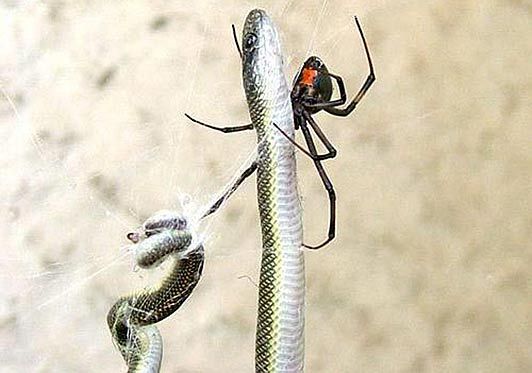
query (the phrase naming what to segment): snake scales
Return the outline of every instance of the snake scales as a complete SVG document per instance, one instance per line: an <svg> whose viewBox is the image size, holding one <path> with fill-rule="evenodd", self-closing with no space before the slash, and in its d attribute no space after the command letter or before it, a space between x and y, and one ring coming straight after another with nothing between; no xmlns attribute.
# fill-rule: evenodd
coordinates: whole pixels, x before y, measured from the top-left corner
<svg viewBox="0 0 532 373"><path fill-rule="evenodd" d="M191 294L200 279L204 262L204 251L202 246L190 249L192 238L186 226L186 220L177 213L164 211L157 213L145 221L140 231L128 234L128 238L135 244L133 248L137 265L142 268L152 268L166 259L173 261L166 275L156 287L140 291L120 298L112 307L108 313L107 322L115 344L125 360L128 367L128 372L159 372L162 356L162 339L154 324L166 318L175 312Z"/></svg>
<svg viewBox="0 0 532 373"><path fill-rule="evenodd" d="M242 44L242 68L243 84L253 127L256 131L258 144L257 171L257 195L262 234L262 254L260 275L255 356L255 368L257 372L302 372L304 365L304 308L305 284L304 257L302 247L302 232L301 209L297 186L296 163L293 144L274 125L278 126L293 140L295 131L289 88L284 74L283 57L278 33L272 21L263 10L256 9L249 13L244 24Z"/></svg>

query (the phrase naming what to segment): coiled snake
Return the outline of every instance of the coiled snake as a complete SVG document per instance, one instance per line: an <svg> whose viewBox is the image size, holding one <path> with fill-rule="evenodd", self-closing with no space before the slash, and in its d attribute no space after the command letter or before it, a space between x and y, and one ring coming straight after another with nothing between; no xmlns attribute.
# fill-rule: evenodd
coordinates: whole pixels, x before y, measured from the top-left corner
<svg viewBox="0 0 532 373"><path fill-rule="evenodd" d="M175 212L164 211L155 214L144 222L140 231L128 234L128 238L135 244L133 248L137 265L142 268L153 268L166 259L173 261L166 275L157 286L137 292L128 296L121 297L112 307L108 313L107 322L115 344L125 360L128 367L128 372L159 372L162 355L162 338L154 324L166 318L176 311L190 295L200 279L204 262L204 251L202 245L190 249L192 238L185 219Z"/></svg>

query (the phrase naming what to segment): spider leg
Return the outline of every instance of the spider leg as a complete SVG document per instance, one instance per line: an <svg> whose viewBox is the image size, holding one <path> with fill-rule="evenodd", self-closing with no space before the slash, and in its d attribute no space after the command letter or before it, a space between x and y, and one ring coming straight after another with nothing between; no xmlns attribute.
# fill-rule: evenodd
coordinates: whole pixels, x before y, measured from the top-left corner
<svg viewBox="0 0 532 373"><path fill-rule="evenodd" d="M346 89L345 91L345 86L341 77L329 72L323 73L335 79L338 85L340 97L339 99L328 101L315 103L313 104L303 103L304 108L321 109L326 109L337 106L345 104L347 100Z"/></svg>
<svg viewBox="0 0 532 373"><path fill-rule="evenodd" d="M311 126L313 130L316 134L322 143L326 148L328 152L326 154L318 155L318 160L323 160L332 158L336 157L337 153L336 149L334 147L331 143L327 138L325 134L323 133L318 125L307 111L303 111L303 115L306 120Z"/></svg>
<svg viewBox="0 0 532 373"><path fill-rule="evenodd" d="M357 105L361 100L375 81L375 77L374 70L368 46L366 40L359 22L357 17L355 17L355 21L363 43L369 67L369 74L366 79L364 83L354 98L349 104L346 108L342 109L331 107L323 107L327 112L333 115L340 116L347 116L355 109ZM334 75L330 74L330 75L337 80L340 90L342 85L340 85L341 79L337 79Z"/></svg>
<svg viewBox="0 0 532 373"><path fill-rule="evenodd" d="M206 127L226 133L237 132L245 130L252 130L254 125L250 124L252 123L244 125L232 127L219 127L202 122L196 119L185 113L184 115L190 120L195 123L199 124ZM241 59L243 58L242 52L239 44L235 26L236 25L232 24L232 33L235 45Z"/></svg>
<svg viewBox="0 0 532 373"><path fill-rule="evenodd" d="M238 40L237 34L236 32L236 28L234 24L232 24L232 32L234 41L237 49L241 59L242 61L243 57L240 46Z"/></svg>
<svg viewBox="0 0 532 373"><path fill-rule="evenodd" d="M251 130L253 129L253 125L251 123L249 124L231 127L219 127L202 122L196 119L185 113L184 115L190 120L195 123L199 124L208 128L216 130L225 133L229 133L242 131L247 130Z"/></svg>
<svg viewBox="0 0 532 373"><path fill-rule="evenodd" d="M246 179L251 175L252 175L257 168L257 163L255 160L238 178L233 184L230 189L229 189L202 215L201 219L202 219L213 213L218 210L218 209L222 204L224 202L232 195L243 182Z"/></svg>
<svg viewBox="0 0 532 373"><path fill-rule="evenodd" d="M318 159L307 150L300 145L293 139L282 129L274 122L272 122L273 126L288 140L297 148L302 152L309 157L314 160Z"/></svg>
<svg viewBox="0 0 532 373"><path fill-rule="evenodd" d="M272 122L273 126L288 140L297 148L307 156L315 161L319 161L336 157L336 149L332 145L326 138L315 122L311 119L314 124L311 123L312 127L316 126L317 130L315 131L322 142L326 147L329 153L323 154L317 154L317 151L313 154L307 150L293 139L282 129L274 122ZM295 128L302 126L301 122L304 122L306 118L295 116L296 122Z"/></svg>
<svg viewBox="0 0 532 373"><path fill-rule="evenodd" d="M328 237L321 243L314 246L303 244L303 246L309 249L318 249L326 245L334 239L335 235L336 206L336 196L333 185L322 165L320 160L314 160L314 164L325 188L328 194L329 200L330 211L328 233ZM304 121L301 122L301 127L308 146L311 153L316 154L317 153L315 145L310 132Z"/></svg>

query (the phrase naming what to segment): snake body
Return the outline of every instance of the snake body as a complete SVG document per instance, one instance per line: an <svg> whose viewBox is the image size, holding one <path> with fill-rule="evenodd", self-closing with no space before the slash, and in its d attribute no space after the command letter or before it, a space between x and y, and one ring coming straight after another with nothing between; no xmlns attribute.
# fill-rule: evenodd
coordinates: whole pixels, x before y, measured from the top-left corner
<svg viewBox="0 0 532 373"><path fill-rule="evenodd" d="M304 260L302 248L302 231L301 210L297 187L296 164L293 144L273 126L273 122L289 136L294 138L294 123L289 88L284 75L282 54L278 33L272 21L264 11L256 9L248 13L243 30L243 83L252 124L256 131L258 144L257 177L258 204L262 235L262 252L259 287L255 366L257 372L302 372L304 364L304 299L305 287Z"/></svg>
<svg viewBox="0 0 532 373"><path fill-rule="evenodd" d="M304 304L305 282L302 237L301 207L297 189L296 164L293 144L275 127L274 123L293 139L294 127L289 88L284 75L282 53L278 34L273 23L263 10L252 10L244 23L242 60L243 82L252 123L256 131L258 144L258 156L256 161L258 201L262 235L262 252L259 287L255 366L257 372L302 372L304 365ZM162 355L162 339L154 324L168 317L180 307L197 285L203 269L204 253L202 245L190 251L191 237L184 220L177 213L158 213L145 222L141 232L127 235L135 244L137 265L149 269L169 257L173 261L171 269L159 285L121 298L114 304L107 316L108 325L116 345L127 364L130 372L159 372Z"/></svg>
<svg viewBox="0 0 532 373"><path fill-rule="evenodd" d="M204 251L202 245L190 250L190 246L192 239L191 234L186 228L186 221L176 213L166 212L161 212L146 220L140 233L131 233L128 237L135 243L133 247L137 264L143 268L152 268L165 259L172 262L167 274L157 286L122 297L114 304L108 313L107 322L115 344L126 362L129 372L159 373L162 356L162 338L154 324L166 318L175 312L190 295L200 279L204 262Z"/></svg>

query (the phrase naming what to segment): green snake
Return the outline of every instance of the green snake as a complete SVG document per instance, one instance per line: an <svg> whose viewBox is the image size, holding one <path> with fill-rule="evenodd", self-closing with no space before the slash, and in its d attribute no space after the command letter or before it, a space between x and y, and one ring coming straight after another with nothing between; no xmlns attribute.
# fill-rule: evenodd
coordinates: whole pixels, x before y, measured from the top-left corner
<svg viewBox="0 0 532 373"><path fill-rule="evenodd" d="M158 265L162 261L166 259L173 261L168 272L159 285L121 298L114 304L108 313L107 322L115 344L126 362L129 372L155 373L159 372L162 357L162 338L154 324L166 318L176 311L190 295L200 279L204 262L204 251L201 245L190 250L192 237L186 226L187 222L182 216L173 212L164 211L155 214L144 222L141 231L128 234L128 238L135 243L133 248L137 265L142 268L151 268Z"/></svg>
<svg viewBox="0 0 532 373"><path fill-rule="evenodd" d="M302 372L304 367L304 303L305 287L304 258L302 248L302 228L300 200L298 195L294 146L286 137L294 138L294 126L289 89L283 71L283 60L278 33L272 21L263 10L253 10L248 15L244 25L242 43L242 65L243 83L253 127L257 132L258 156L252 166L241 177L239 182L257 170L258 203L262 234L262 252L259 287L255 366L256 372ZM190 251L191 236L184 219L174 213L157 214L145 222L141 233L133 233L127 236L136 244L137 265L148 268L154 266L169 256L175 260L172 269L157 287L120 298L108 313L108 324L114 340L131 372L159 372L162 353L162 340L154 324L173 314L189 296L199 280L203 267L204 255L202 245ZM204 215L214 212L227 197L236 190L236 185ZM285 133L280 132L275 125Z"/></svg>
<svg viewBox="0 0 532 373"><path fill-rule="evenodd" d="M253 10L248 15L244 24L242 44L242 69L243 83L252 124L257 133L258 155L256 162L258 203L262 234L262 252L259 287L255 366L257 372L302 372L304 365L304 304L305 284L304 261L302 246L302 228L300 200L298 195L294 146L273 124L274 123L293 139L294 127L289 88L284 75L282 54L278 33L272 21L263 10Z"/></svg>

